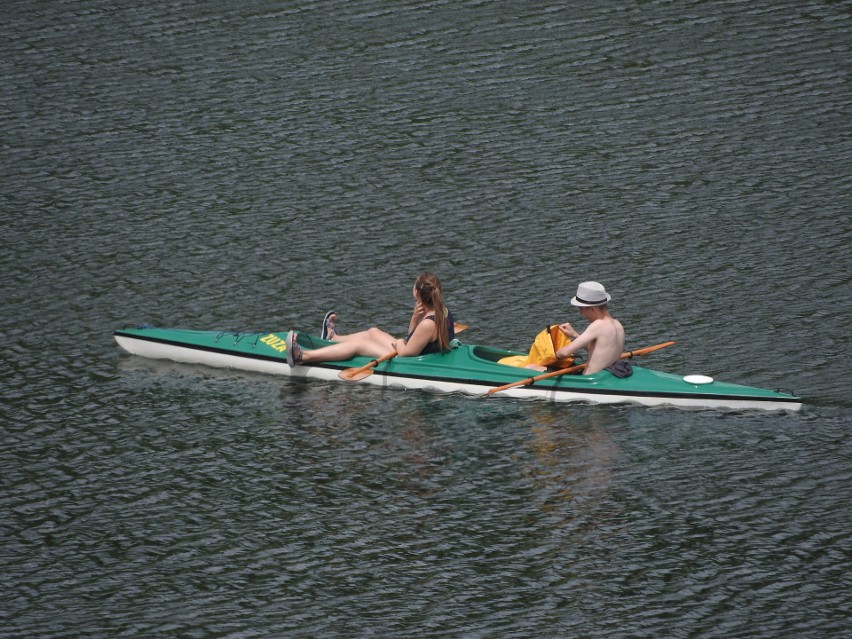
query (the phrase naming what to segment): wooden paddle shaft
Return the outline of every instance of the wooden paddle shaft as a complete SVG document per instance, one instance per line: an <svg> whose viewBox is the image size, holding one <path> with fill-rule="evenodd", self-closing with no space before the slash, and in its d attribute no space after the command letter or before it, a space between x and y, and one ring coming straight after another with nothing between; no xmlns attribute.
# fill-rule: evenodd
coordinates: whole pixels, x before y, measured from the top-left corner
<svg viewBox="0 0 852 639"><path fill-rule="evenodd" d="M388 360L396 356L398 352L392 351L374 360L363 366L356 368L350 368L340 372L338 376L342 379L350 381L356 381L363 378L365 372L368 376L372 372L371 369L379 364Z"/></svg>
<svg viewBox="0 0 852 639"><path fill-rule="evenodd" d="M543 374L501 386L490 389L486 394L491 395L497 392L520 386L529 385L537 381L579 371L587 367L586 363ZM674 344L674 340L664 343L632 351L625 352L621 354L620 359L632 358L637 355L643 355Z"/></svg>
<svg viewBox="0 0 852 639"><path fill-rule="evenodd" d="M377 359L375 359L362 367L345 369L338 374L338 377L347 381L357 381L373 373L371 369L381 363L386 361L397 355L397 351L392 351ZM454 323L454 331L458 333L466 330L470 326L462 324Z"/></svg>

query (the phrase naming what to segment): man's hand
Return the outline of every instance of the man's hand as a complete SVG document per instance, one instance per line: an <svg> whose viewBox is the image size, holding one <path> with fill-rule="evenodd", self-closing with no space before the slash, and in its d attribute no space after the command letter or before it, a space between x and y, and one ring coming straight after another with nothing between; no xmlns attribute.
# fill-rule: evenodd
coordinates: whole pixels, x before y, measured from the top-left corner
<svg viewBox="0 0 852 639"><path fill-rule="evenodd" d="M566 323L558 325L558 327L563 334L572 339L579 337L580 333L575 330L570 323Z"/></svg>

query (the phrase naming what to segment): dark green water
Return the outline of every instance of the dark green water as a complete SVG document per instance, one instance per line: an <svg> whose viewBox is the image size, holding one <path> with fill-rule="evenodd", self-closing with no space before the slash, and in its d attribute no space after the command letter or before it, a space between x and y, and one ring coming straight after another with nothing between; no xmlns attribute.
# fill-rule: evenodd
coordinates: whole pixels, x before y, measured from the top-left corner
<svg viewBox="0 0 852 639"><path fill-rule="evenodd" d="M0 191L3 357L0 372L0 637L838 637L849 633L852 608L852 402L850 395L852 89L849 80L852 10L849 2L269 2L148 2L124 9L107 2L12 2L0 9ZM425 268L437 271L467 341L520 349L548 321L580 320L568 302L579 280L604 281L633 348L673 339L679 344L645 359L652 368L798 392L807 402L801 414L728 413L489 400L290 380L146 361L121 354L111 330L136 322L204 329L316 329L326 309L338 310L344 331L377 324L399 334L407 326L411 281Z"/></svg>

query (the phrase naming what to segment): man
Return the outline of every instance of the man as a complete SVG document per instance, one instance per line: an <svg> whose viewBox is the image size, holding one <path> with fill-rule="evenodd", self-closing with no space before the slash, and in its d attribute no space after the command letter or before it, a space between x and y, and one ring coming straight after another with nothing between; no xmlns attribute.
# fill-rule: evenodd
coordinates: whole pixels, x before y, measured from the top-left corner
<svg viewBox="0 0 852 639"><path fill-rule="evenodd" d="M596 373L610 366L619 360L624 348L625 336L622 324L610 315L607 304L612 298L600 283L591 281L579 284L576 296L571 299L571 305L578 307L581 316L590 323L582 334L575 330L570 323L561 324L559 328L565 335L572 339L571 343L556 351L556 356L561 359L566 358L584 347L588 353L588 364L584 371L585 376Z"/></svg>

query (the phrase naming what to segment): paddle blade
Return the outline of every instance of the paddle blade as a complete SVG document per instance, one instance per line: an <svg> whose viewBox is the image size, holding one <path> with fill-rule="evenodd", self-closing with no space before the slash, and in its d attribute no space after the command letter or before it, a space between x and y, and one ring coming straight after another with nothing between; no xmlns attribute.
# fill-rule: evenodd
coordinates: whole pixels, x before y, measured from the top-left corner
<svg viewBox="0 0 852 639"><path fill-rule="evenodd" d="M345 381L356 382L361 380L373 374L372 368L365 368L351 368L341 371L338 375L339 378Z"/></svg>

